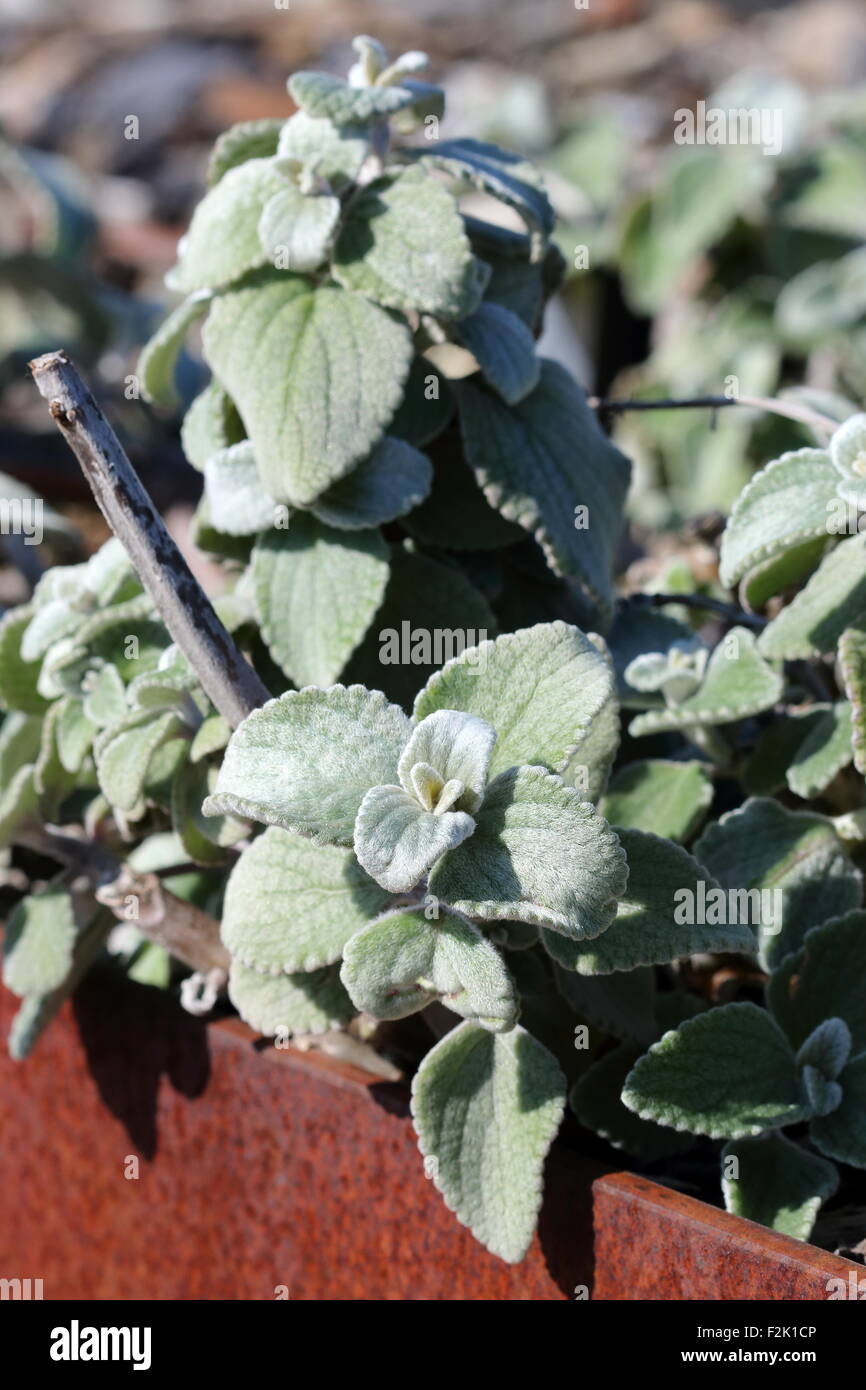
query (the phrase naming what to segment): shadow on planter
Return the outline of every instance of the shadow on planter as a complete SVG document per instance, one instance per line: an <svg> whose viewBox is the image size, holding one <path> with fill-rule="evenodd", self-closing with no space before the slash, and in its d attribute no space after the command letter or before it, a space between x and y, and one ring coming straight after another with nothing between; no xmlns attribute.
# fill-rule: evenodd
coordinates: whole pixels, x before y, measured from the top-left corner
<svg viewBox="0 0 866 1390"><path fill-rule="evenodd" d="M178 1008L176 1000L163 991L137 984L116 972L108 983L93 971L79 987L73 1002L73 1011L88 1070L106 1107L125 1127L133 1148L145 1159L153 1159L157 1152L157 1105L161 1078L165 1076L176 1092L192 1100L204 1093L211 1072L206 1024Z"/></svg>

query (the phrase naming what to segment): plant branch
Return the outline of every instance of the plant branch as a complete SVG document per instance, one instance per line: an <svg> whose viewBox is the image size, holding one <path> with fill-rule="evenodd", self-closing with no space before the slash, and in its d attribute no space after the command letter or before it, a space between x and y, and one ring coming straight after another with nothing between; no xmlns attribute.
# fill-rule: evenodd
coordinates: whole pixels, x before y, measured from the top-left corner
<svg viewBox="0 0 866 1390"><path fill-rule="evenodd" d="M707 408L712 409L740 406L758 409L806 424L829 436L838 428L838 422L796 402L767 398L740 395L736 397L708 395L682 399L670 398L637 400L590 397L588 402L591 408L604 412L619 413L630 411L646 411Z"/></svg>
<svg viewBox="0 0 866 1390"><path fill-rule="evenodd" d="M670 604L680 604L686 607L704 609L717 614L727 621L762 630L768 621L758 615L749 613L733 605L712 597L698 594L676 594L654 593L635 596L653 607L661 607Z"/></svg>
<svg viewBox="0 0 866 1390"><path fill-rule="evenodd" d="M115 535L120 539L174 641L190 663L209 699L233 728L271 696L238 649L175 545L115 434L75 368L63 352L53 352L35 359L30 365L36 387L49 404L50 412L77 458L98 505Z"/></svg>
<svg viewBox="0 0 866 1390"><path fill-rule="evenodd" d="M17 842L57 860L87 880L97 901L110 909L119 921L130 922L150 940L164 947L191 969L206 976L215 971L227 972L230 956L221 941L219 923L207 913L166 890L155 873L139 873L118 859L103 845L46 828L16 836Z"/></svg>

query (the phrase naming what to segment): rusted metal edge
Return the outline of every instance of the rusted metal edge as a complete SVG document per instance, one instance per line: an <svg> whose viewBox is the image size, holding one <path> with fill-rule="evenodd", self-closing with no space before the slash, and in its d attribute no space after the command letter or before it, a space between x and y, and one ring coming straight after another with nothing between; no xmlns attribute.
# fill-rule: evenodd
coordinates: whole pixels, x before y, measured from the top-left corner
<svg viewBox="0 0 866 1390"><path fill-rule="evenodd" d="M616 1172L593 1183L595 1244L595 1270L594 1299L604 1301L649 1300L681 1301L788 1300L825 1301L842 1287L829 1282L839 1280L847 1287L851 1275L863 1277L863 1266L776 1232L636 1175Z"/></svg>

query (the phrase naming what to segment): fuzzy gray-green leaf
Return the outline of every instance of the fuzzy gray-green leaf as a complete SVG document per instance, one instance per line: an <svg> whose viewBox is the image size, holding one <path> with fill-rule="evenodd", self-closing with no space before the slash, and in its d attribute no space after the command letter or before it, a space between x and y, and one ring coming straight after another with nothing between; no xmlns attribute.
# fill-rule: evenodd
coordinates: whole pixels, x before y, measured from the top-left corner
<svg viewBox="0 0 866 1390"><path fill-rule="evenodd" d="M513 985L498 951L470 921L455 913L442 914L430 921L421 908L410 911L399 909L365 925L346 945L341 977L357 1009L380 1019L397 1019L419 1011L433 1000L494 1032L508 1031L516 1022L518 1002Z"/></svg>
<svg viewBox="0 0 866 1390"><path fill-rule="evenodd" d="M272 825L245 850L232 871L227 884L221 929L222 939L233 956L252 969L269 974L311 971L339 960L347 941L386 906L390 896L360 868L351 850L339 846L319 845Z"/></svg>
<svg viewBox="0 0 866 1390"><path fill-rule="evenodd" d="M252 550L252 578L262 634L274 659L296 685L331 685L339 676L367 630L382 601L388 578L388 547L377 530L337 532L307 513L293 516L288 530L273 530L263 533Z"/></svg>
<svg viewBox="0 0 866 1390"><path fill-rule="evenodd" d="M506 1034L495 1034L468 1020L449 1033L425 1056L412 1084L412 1114L425 1166L449 1208L492 1253L513 1264L521 1261L530 1244L541 1200L544 1159L560 1125L564 1107L565 1079L553 1055L519 1025Z"/></svg>
<svg viewBox="0 0 866 1390"><path fill-rule="evenodd" d="M328 843L351 844L357 811L367 790L395 778L399 757L412 729L407 716L378 692L337 685L328 690L290 691L253 712L231 736L216 789L205 804L205 814L232 813L268 824L276 824Z"/></svg>
<svg viewBox="0 0 866 1390"><path fill-rule="evenodd" d="M626 1082L622 1098L627 1107L645 1119L713 1138L738 1138L755 1135L808 1117L808 1105L790 1045L769 1014L752 1003L735 1003L716 1008L683 1023L676 1031L666 1033L634 1067Z"/></svg>
<svg viewBox="0 0 866 1390"><path fill-rule="evenodd" d="M472 835L439 861L429 879L430 891L468 916L486 920L518 920L549 927L573 939L592 939L606 930L616 915L617 900L625 891L627 872L625 853L610 827L579 794L540 767L521 767L502 774L489 785Z"/></svg>
<svg viewBox="0 0 866 1390"><path fill-rule="evenodd" d="M277 501L306 507L373 450L398 405L411 360L412 346L408 328L365 298L338 287L318 286L287 272L267 272L217 298L203 329L205 350L218 378L236 403L249 435L266 491Z"/></svg>
<svg viewBox="0 0 866 1390"><path fill-rule="evenodd" d="M561 773L575 754L583 736L612 694L612 677L602 652L577 628L557 620L503 636L461 653L433 675L416 699L414 715L419 721L437 709L463 710L486 721L498 732L489 769L491 776L523 764L540 764Z"/></svg>
<svg viewBox="0 0 866 1390"><path fill-rule="evenodd" d="M602 617L609 615L613 599L611 574L615 547L622 525L622 511L631 471L627 458L603 435L580 387L560 364L541 358L539 385L513 408L471 383L461 383L459 395L461 426L467 458L489 503L536 538L556 574L579 582L597 604Z"/></svg>
<svg viewBox="0 0 866 1390"><path fill-rule="evenodd" d="M476 310L483 286L455 200L446 189L422 169L408 168L395 179L383 179L367 186L352 203L336 243L332 271L339 282L387 307L407 312L427 313L446 320L462 319Z"/></svg>

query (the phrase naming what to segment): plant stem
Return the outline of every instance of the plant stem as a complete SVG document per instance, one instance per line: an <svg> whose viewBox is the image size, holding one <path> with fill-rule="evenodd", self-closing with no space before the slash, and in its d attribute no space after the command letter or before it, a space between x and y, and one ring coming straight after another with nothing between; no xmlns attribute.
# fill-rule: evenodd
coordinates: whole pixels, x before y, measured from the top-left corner
<svg viewBox="0 0 866 1390"><path fill-rule="evenodd" d="M54 351L29 363L38 392L48 401L51 414L78 459L98 505L115 535L120 539L174 641L192 666L206 695L234 729L271 695L238 649L175 545L115 434L66 354Z"/></svg>
<svg viewBox="0 0 866 1390"><path fill-rule="evenodd" d="M698 594L676 594L654 593L636 595L650 606L659 607L671 604L680 604L686 607L699 608L713 612L728 621L762 630L768 621L758 615L749 613L723 601L712 597Z"/></svg>
<svg viewBox="0 0 866 1390"><path fill-rule="evenodd" d="M673 398L634 400L590 397L588 403L594 409L616 413L631 411L644 411L705 408L713 409L740 406L758 409L806 424L829 436L838 428L838 422L796 402L761 397L743 396L732 397L707 395L698 397L678 399Z"/></svg>
<svg viewBox="0 0 866 1390"><path fill-rule="evenodd" d="M164 947L192 970L206 975L215 970L227 971L230 957L221 941L219 922L202 910L165 889L156 873L139 873L121 861L104 845L45 827L16 836L16 842L67 865L70 871L86 880L97 901L111 910L118 920L132 923L150 940Z"/></svg>

